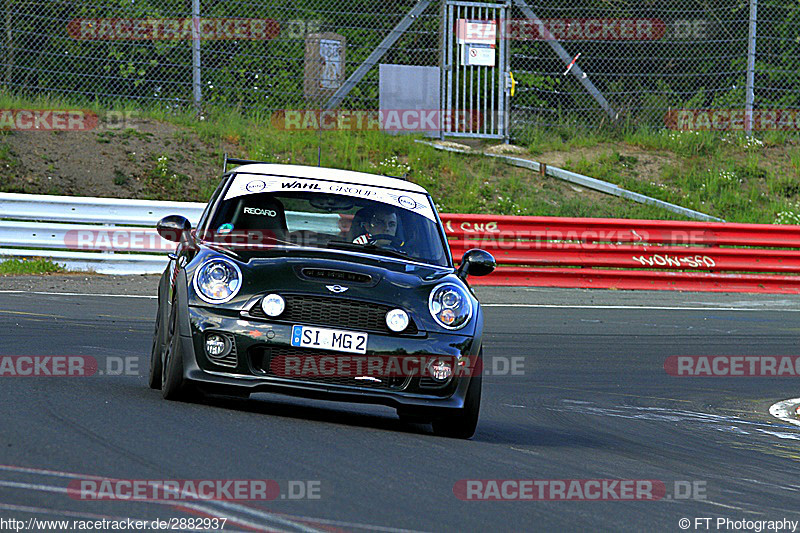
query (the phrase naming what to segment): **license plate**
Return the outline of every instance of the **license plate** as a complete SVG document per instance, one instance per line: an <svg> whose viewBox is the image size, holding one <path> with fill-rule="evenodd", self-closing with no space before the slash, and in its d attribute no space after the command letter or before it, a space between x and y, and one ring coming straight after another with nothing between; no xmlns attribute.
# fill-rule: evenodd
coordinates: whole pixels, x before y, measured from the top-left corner
<svg viewBox="0 0 800 533"><path fill-rule="evenodd" d="M368 334L356 332L294 325L293 327L291 345L299 347L307 347L319 349L362 354L366 353Z"/></svg>

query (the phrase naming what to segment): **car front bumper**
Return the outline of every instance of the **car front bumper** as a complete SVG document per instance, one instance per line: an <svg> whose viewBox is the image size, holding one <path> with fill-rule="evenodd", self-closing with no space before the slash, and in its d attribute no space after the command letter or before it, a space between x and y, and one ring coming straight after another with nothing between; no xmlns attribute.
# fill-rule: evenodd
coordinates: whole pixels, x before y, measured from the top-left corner
<svg viewBox="0 0 800 533"><path fill-rule="evenodd" d="M232 312L224 313L216 309L192 306L188 308L190 335L181 336L185 378L207 392L268 392L330 400L388 405L407 412L457 409L463 407L471 373L482 371L481 363L478 359L480 347L472 336L447 333L420 332L415 335L394 335L369 332L367 356L389 356L402 357L398 354L454 357L466 362L466 370L461 367L462 376L453 378L444 385L432 386L430 380L423 382L419 376L410 376L394 387L363 383L345 378L333 383L315 378L289 378L267 373L256 361L265 354L291 349L292 324L254 320ZM205 335L211 332L220 333L228 337L235 348L236 357L220 364L207 356L204 345ZM315 349L320 356L349 356L356 355Z"/></svg>

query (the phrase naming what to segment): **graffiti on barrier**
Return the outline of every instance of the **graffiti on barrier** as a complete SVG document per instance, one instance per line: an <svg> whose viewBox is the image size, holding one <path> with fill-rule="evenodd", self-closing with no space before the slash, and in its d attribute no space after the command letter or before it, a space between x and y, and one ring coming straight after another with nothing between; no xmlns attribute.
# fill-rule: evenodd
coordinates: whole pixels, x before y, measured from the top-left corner
<svg viewBox="0 0 800 533"><path fill-rule="evenodd" d="M494 233L498 232L498 222L495 221L484 223L464 221L459 226L461 231L468 232L481 232ZM446 228L448 232L452 233L455 231L452 226L451 222L449 219L446 223Z"/></svg>
<svg viewBox="0 0 800 533"><path fill-rule="evenodd" d="M694 268L713 268L716 264L712 258L704 255L700 255L681 257L676 257L665 255L655 254L649 257L641 256L633 256L632 259L644 266L652 267L653 266L669 266L679 268L683 268L687 267Z"/></svg>

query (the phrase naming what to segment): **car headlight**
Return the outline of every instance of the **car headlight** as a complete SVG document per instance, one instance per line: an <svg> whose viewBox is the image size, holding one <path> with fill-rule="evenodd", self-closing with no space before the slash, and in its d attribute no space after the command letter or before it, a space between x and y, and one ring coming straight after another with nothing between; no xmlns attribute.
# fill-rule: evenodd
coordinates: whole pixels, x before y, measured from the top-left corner
<svg viewBox="0 0 800 533"><path fill-rule="evenodd" d="M207 261L198 268L194 277L194 287L199 297L206 302L214 304L224 303L230 300L238 293L242 283L242 275L238 266L231 261L220 257L216 257Z"/></svg>
<svg viewBox="0 0 800 533"><path fill-rule="evenodd" d="M430 294L429 303L429 309L431 314L438 324L447 329L455 330L464 327L470 320L472 313L472 303L470 297L463 288L453 283L444 283L434 288Z"/></svg>

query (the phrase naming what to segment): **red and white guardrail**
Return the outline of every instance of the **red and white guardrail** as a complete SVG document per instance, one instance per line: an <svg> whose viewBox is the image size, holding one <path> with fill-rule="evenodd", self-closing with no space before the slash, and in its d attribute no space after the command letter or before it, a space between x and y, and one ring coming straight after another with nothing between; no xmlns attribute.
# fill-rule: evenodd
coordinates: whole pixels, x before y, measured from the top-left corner
<svg viewBox="0 0 800 533"><path fill-rule="evenodd" d="M470 279L472 284L493 285L740 292L800 293L800 226L617 219L526 217L446 214L442 215L455 259L469 248L482 248L492 253L500 266L495 273L485 278Z"/></svg>

